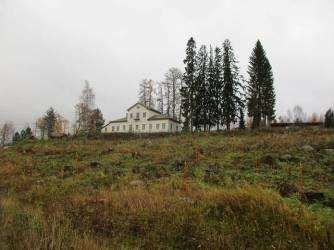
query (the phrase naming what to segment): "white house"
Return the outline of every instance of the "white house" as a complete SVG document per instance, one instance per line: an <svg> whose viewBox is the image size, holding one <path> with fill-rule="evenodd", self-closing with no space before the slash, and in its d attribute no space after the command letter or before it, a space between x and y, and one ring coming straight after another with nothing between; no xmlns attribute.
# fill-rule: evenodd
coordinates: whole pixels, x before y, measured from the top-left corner
<svg viewBox="0 0 334 250"><path fill-rule="evenodd" d="M111 121L106 125L103 131L105 133L153 133L172 132L176 132L181 131L182 127L180 122L173 118L162 114L158 111L152 108L147 107L141 103L136 103L127 109L126 116L127 117Z"/></svg>

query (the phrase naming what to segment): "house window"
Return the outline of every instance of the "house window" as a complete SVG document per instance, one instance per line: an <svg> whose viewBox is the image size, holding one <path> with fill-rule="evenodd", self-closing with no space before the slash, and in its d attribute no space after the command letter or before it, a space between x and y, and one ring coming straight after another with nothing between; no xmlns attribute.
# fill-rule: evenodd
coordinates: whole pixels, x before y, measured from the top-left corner
<svg viewBox="0 0 334 250"><path fill-rule="evenodd" d="M114 125L113 127L112 125L112 131L116 130L115 129Z"/></svg>
<svg viewBox="0 0 334 250"><path fill-rule="evenodd" d="M139 125L136 125L136 130L139 130Z"/></svg>
<svg viewBox="0 0 334 250"><path fill-rule="evenodd" d="M119 131L119 126L117 126L117 131Z"/></svg>
<svg viewBox="0 0 334 250"><path fill-rule="evenodd" d="M107 128L105 128L105 132L107 132Z"/></svg>
<svg viewBox="0 0 334 250"><path fill-rule="evenodd" d="M159 130L160 126L160 124L156 124L156 129Z"/></svg>
<svg viewBox="0 0 334 250"><path fill-rule="evenodd" d="M123 131L127 130L126 129L126 126L124 124L123 126Z"/></svg>
<svg viewBox="0 0 334 250"><path fill-rule="evenodd" d="M145 130L145 126L146 128L145 124L142 124L142 130Z"/></svg>
<svg viewBox="0 0 334 250"><path fill-rule="evenodd" d="M143 113L143 118L146 118L146 112Z"/></svg>
<svg viewBox="0 0 334 250"><path fill-rule="evenodd" d="M152 124L149 124L149 128L151 131L152 127Z"/></svg>
<svg viewBox="0 0 334 250"><path fill-rule="evenodd" d="M136 113L136 119L139 119L139 113Z"/></svg>
<svg viewBox="0 0 334 250"><path fill-rule="evenodd" d="M162 124L162 129L165 129L166 126L165 125L167 124L163 123Z"/></svg>
<svg viewBox="0 0 334 250"><path fill-rule="evenodd" d="M129 130L131 133L132 129L132 125L129 125Z"/></svg>
<svg viewBox="0 0 334 250"><path fill-rule="evenodd" d="M173 128L173 124L170 124L170 129L172 132Z"/></svg>
<svg viewBox="0 0 334 250"><path fill-rule="evenodd" d="M133 116L132 113L130 113L130 117L132 120Z"/></svg>

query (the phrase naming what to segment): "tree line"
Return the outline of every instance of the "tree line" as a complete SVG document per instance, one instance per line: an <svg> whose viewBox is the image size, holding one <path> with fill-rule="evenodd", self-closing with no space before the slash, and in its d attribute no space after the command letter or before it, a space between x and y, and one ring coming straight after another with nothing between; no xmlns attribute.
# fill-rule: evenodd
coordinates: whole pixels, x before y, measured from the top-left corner
<svg viewBox="0 0 334 250"><path fill-rule="evenodd" d="M149 107L155 108L163 114L182 121L184 130L189 131L210 130L214 129L218 130L223 129L230 130L232 126L242 129L246 127L245 117L250 128L258 128L262 126L269 126L272 121L279 122L303 122L307 120L307 116L299 105L295 106L292 111L288 109L287 116L276 117L276 112L275 108L276 100L272 67L261 42L257 41L251 53L246 78L240 72L239 64L230 41L226 39L222 45L216 47L201 45L198 50L194 38L190 38L187 43L184 64L184 72L174 67L167 71L163 80L157 82L150 79L143 79L139 85L138 97L140 102ZM331 118L332 110L330 109L323 118L314 114L308 119L312 122L323 121L327 127Z"/></svg>
<svg viewBox="0 0 334 250"><path fill-rule="evenodd" d="M198 50L194 38L188 40L186 47L183 72L175 67L168 69L161 81L154 81L150 79L144 79L140 82L138 95L139 101L148 107L157 109L163 114L183 122L184 131L205 131L225 129L229 131L233 125L243 130L246 126L245 116L248 115L248 124L253 128L269 125L276 117L275 111L276 97L274 86L274 79L271 65L261 42L257 41L251 53L246 78L241 74L238 61L231 43L228 39L223 42L221 46L211 46L201 45ZM73 125L73 134L83 134L88 135L99 134L104 126L105 120L101 111L95 104L95 95L87 80L75 108L75 121ZM62 136L69 130L69 121L51 107L46 112L43 116L37 119L36 126L42 139L46 137L50 138ZM34 137L33 130L28 126L20 131L15 132L13 122L6 122L0 128L0 145L4 146L10 140L16 142ZM302 122L306 120L306 114L298 104L292 111L288 110L287 115L278 117L278 122ZM334 109L329 109L323 118L314 114L308 119L312 122L319 121L324 121L325 128L334 128Z"/></svg>
<svg viewBox="0 0 334 250"><path fill-rule="evenodd" d="M3 146L7 143L12 142L14 143L35 138L38 130L39 134L38 137L41 139L49 138L49 139L69 136L69 121L60 114L51 106L45 113L45 114L36 120L35 125L35 131L29 125L19 131L15 131L14 124L11 122L5 122L1 128L0 126L0 145ZM105 123L105 120L100 109L96 107L95 100L95 95L93 90L90 86L88 81L85 81L85 85L79 98L79 102L75 106L75 121L72 128L72 134L77 135L95 135L100 134Z"/></svg>
<svg viewBox="0 0 334 250"><path fill-rule="evenodd" d="M163 81L154 81L150 79L143 79L139 85L139 101L149 107L158 109L161 113L179 120L183 122L183 127L185 131L202 130L206 131L213 129L219 130L224 128L230 130L232 125L238 123L238 127L242 129L246 127L245 117L247 108L248 114L252 119L252 127L257 128L264 124L267 125L275 118L275 104L276 98L273 84L274 80L271 66L260 41L257 41L256 45L251 55L248 69L249 79L247 80L241 75L237 59L230 41L226 39L221 47L215 47L203 45L197 50L195 40L191 38L187 41L186 54L184 61L185 68L183 73L178 69L174 67L169 69L166 73Z"/></svg>
<svg viewBox="0 0 334 250"><path fill-rule="evenodd" d="M184 61L185 67L185 71L183 75L183 85L181 89L182 103L181 101L182 113L184 120L184 129L188 131L199 130L210 130L214 128L218 130L222 128L230 130L232 125L238 123L238 127L242 129L245 128L245 111L247 107L248 116L252 118L252 128L258 128L263 124L268 125L275 117L275 104L276 98L273 84L274 80L271 66L262 45L260 41L257 42L252 52L248 68L248 81L241 75L238 61L236 57L231 43L228 39L224 41L221 47L209 48L205 45L200 46L199 50L196 49L196 43L194 39L190 38L187 43L186 54Z"/></svg>
<svg viewBox="0 0 334 250"><path fill-rule="evenodd" d="M95 94L88 81L85 81L85 85L83 89L79 98L79 102L75 106L75 121L72 127L74 135L92 135L101 133L105 120L102 113L100 109L96 107L95 100ZM69 127L69 122L60 115L51 107L44 116L38 119L37 125L41 132L41 136L43 139L46 133L48 138L59 137L64 136L65 132Z"/></svg>

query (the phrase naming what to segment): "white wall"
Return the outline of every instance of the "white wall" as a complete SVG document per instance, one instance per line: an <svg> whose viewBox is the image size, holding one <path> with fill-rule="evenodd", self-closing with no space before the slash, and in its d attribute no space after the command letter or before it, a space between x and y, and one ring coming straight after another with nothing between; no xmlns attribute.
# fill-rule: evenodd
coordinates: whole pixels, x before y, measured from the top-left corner
<svg viewBox="0 0 334 250"><path fill-rule="evenodd" d="M127 123L129 122L112 123L108 126L106 128L103 132L114 133L126 133L130 132L129 130L129 126L132 125L132 132L137 133L151 133L170 132L174 132L181 131L181 125L175 122L165 119L167 120L142 121L134 122ZM143 128L143 125L145 125L145 128ZM125 125L125 129L124 131L124 127Z"/></svg>
<svg viewBox="0 0 334 250"><path fill-rule="evenodd" d="M127 117L128 121L126 122L111 123L103 132L114 133L126 133L130 132L129 127L131 124L132 128L132 132L137 133L151 133L168 132L172 132L181 131L181 125L175 122L168 119L162 120L157 120L149 121L148 119L153 116L160 114L153 111L146 109L143 105L138 104L131 108L127 113ZM144 117L143 113L146 113L146 117ZM136 119L138 114L140 119ZM132 118L130 117L132 113ZM142 126L145 125L145 128ZM124 128L125 125L125 130Z"/></svg>

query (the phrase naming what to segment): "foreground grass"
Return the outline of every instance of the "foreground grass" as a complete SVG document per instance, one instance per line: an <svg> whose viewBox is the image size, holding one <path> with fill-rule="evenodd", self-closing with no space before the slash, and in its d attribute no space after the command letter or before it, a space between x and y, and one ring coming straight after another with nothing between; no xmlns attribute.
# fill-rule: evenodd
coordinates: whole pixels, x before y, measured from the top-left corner
<svg viewBox="0 0 334 250"><path fill-rule="evenodd" d="M330 149L334 149L334 135L332 131L318 130L302 130L298 131L273 131L220 134L181 135L150 139L86 140L82 139L42 142L27 142L0 152L0 249L113 249L117 248L174 249L246 249L329 249L334 248L334 214L332 206L334 179L334 155ZM315 201L305 201L302 194L309 191L321 193L325 197Z"/></svg>

